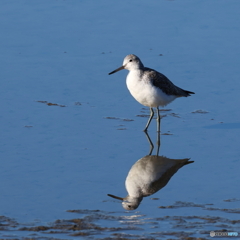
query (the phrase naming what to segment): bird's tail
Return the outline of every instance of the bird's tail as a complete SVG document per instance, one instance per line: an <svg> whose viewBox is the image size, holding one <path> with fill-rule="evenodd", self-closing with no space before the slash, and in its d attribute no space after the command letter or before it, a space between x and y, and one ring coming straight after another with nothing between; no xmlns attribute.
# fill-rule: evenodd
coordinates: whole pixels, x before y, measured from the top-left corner
<svg viewBox="0 0 240 240"><path fill-rule="evenodd" d="M195 93L190 91L184 90L185 94L186 92L186 97L189 96L191 96L191 94L195 94Z"/></svg>
<svg viewBox="0 0 240 240"><path fill-rule="evenodd" d="M195 162L193 161L188 161L191 159L189 158L185 160L189 160L185 162L184 165L185 165Z"/></svg>

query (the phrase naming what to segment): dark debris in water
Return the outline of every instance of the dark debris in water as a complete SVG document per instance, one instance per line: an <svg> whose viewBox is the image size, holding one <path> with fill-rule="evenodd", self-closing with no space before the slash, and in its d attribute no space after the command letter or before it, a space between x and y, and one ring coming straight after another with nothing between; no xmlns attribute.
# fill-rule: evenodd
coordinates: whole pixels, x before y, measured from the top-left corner
<svg viewBox="0 0 240 240"><path fill-rule="evenodd" d="M203 208L207 205L209 204L197 204L190 202L186 202L178 201L176 202L172 205L166 206L161 206L158 208L164 208L162 209L167 208L175 208L190 207L201 207Z"/></svg>
<svg viewBox="0 0 240 240"><path fill-rule="evenodd" d="M165 133L161 133L161 135L172 135L174 134L170 133L170 131L169 131Z"/></svg>
<svg viewBox="0 0 240 240"><path fill-rule="evenodd" d="M17 221L11 218L9 218L4 216L0 216L0 231L9 230L9 229L18 227L18 225Z"/></svg>
<svg viewBox="0 0 240 240"><path fill-rule="evenodd" d="M196 110L191 113L199 113L203 114L210 113L208 111L202 110Z"/></svg>
<svg viewBox="0 0 240 240"><path fill-rule="evenodd" d="M160 112L172 111L172 109L160 109Z"/></svg>
<svg viewBox="0 0 240 240"><path fill-rule="evenodd" d="M105 117L105 119L109 119L118 120L121 118L113 117Z"/></svg>
<svg viewBox="0 0 240 240"><path fill-rule="evenodd" d="M105 119L118 120L130 122L131 121L135 121L132 119L123 118L113 117L104 117Z"/></svg>
<svg viewBox="0 0 240 240"><path fill-rule="evenodd" d="M168 117L166 116L171 116L180 118L179 114L173 113L166 113L172 111L172 109L159 109L161 118ZM141 114L136 115L137 117L141 117L148 118L150 117L149 110L150 109L142 108ZM163 114L164 113L166 114Z"/></svg>
<svg viewBox="0 0 240 240"><path fill-rule="evenodd" d="M66 105L56 104L58 103L53 103L46 101L37 101L35 102L43 103L49 106L53 106L66 107Z"/></svg>
<svg viewBox="0 0 240 240"><path fill-rule="evenodd" d="M225 208L222 208L208 207L214 204L197 204L190 202L186 202L176 201L175 204L167 206L159 206L159 208L164 209L174 208L174 209L178 208L187 207L199 207L205 210L214 211L220 211L230 213L240 213L240 208L229 209ZM239 222L240 224L240 219Z"/></svg>
<svg viewBox="0 0 240 240"><path fill-rule="evenodd" d="M150 115L146 114L140 114L135 116L140 117L148 117L148 119Z"/></svg>
<svg viewBox="0 0 240 240"><path fill-rule="evenodd" d="M74 105L81 106L83 104L80 102L75 102Z"/></svg>
<svg viewBox="0 0 240 240"><path fill-rule="evenodd" d="M148 114L139 114L135 116L140 117L148 118L151 116ZM167 114L163 114L163 116L161 113L161 118L163 118L167 116ZM169 115L171 115L170 113Z"/></svg>
<svg viewBox="0 0 240 240"><path fill-rule="evenodd" d="M169 109L159 108L160 113L161 112L165 112L172 111L172 109ZM143 111L140 112L146 111L149 111L149 108L142 108Z"/></svg>
<svg viewBox="0 0 240 240"><path fill-rule="evenodd" d="M239 213L240 209L224 209L213 207L213 204L199 204L191 202L186 202L178 201L173 204L168 206L160 206L158 210L159 212L159 217L153 217L141 214L139 211L133 213L121 211L117 212L112 212L97 210L80 209L76 210L68 210L68 212L73 214L73 218L69 219L58 219L51 223L43 224L39 224L39 226L35 223L22 224L13 219L4 216L0 216L0 240L6 239L17 240L58 240L60 235L62 240L77 237L77 239L120 240L131 240L135 239L144 240L167 239L198 240L203 239L209 239L210 230L217 231L231 231L240 232L240 220L230 217L234 215L225 215L226 217L222 217L221 212L224 211L230 214L235 213ZM191 215L192 210L185 210L190 214L177 215L177 208L202 208L206 214L195 215ZM164 216L164 209L174 209L172 216ZM212 210L220 212L219 217L214 212L214 216L208 215ZM228 199L232 201L225 201L227 205L228 203L240 199ZM22 237L16 237L19 232ZM151 200L158 200L154 198ZM169 226L167 228L162 226ZM9 236L15 236L12 238Z"/></svg>
<svg viewBox="0 0 240 240"><path fill-rule="evenodd" d="M240 199L234 198L230 199L223 200L226 202L235 202L240 201Z"/></svg>
<svg viewBox="0 0 240 240"><path fill-rule="evenodd" d="M124 121L135 121L133 119L129 119L128 119L125 118L120 120Z"/></svg>
<svg viewBox="0 0 240 240"><path fill-rule="evenodd" d="M175 117L180 118L179 114L174 113L170 113L169 115Z"/></svg>

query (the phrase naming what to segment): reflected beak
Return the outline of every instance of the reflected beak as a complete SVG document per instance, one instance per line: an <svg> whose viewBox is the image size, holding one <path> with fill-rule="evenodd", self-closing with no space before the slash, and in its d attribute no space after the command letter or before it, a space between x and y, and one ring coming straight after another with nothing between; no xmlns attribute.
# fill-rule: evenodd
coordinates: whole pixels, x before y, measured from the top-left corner
<svg viewBox="0 0 240 240"><path fill-rule="evenodd" d="M113 71L108 74L110 75L125 68L125 66L122 66Z"/></svg>
<svg viewBox="0 0 240 240"><path fill-rule="evenodd" d="M119 200L124 201L124 198L118 197L110 194L106 194L111 197Z"/></svg>

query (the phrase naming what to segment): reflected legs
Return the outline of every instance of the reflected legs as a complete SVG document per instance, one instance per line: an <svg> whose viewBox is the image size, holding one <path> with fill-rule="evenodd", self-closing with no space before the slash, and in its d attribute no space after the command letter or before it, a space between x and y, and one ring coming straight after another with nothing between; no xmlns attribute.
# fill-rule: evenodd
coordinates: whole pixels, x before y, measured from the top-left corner
<svg viewBox="0 0 240 240"><path fill-rule="evenodd" d="M145 133L148 141L150 145L150 151L148 155L151 155L154 148L154 146L151 140L151 139L148 134L146 130Z"/></svg>
<svg viewBox="0 0 240 240"><path fill-rule="evenodd" d="M145 134L150 145L150 151L148 155L151 155L154 148L154 146L149 135L148 136L148 132L146 130ZM157 143L156 141L157 147L156 153L157 157L159 155L160 145L160 132L157 132Z"/></svg>
<svg viewBox="0 0 240 240"><path fill-rule="evenodd" d="M158 131L157 134L157 141L156 145L157 143L157 148L156 155L158 156L159 155L160 143L160 131Z"/></svg>

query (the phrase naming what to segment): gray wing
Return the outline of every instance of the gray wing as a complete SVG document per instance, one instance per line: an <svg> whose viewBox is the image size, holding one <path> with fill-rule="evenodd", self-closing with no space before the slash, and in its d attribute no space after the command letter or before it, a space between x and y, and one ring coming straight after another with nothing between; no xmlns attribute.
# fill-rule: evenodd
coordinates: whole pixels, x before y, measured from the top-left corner
<svg viewBox="0 0 240 240"><path fill-rule="evenodd" d="M181 97L183 96L186 97L191 95L189 94L194 94L194 92L187 91L180 88L173 84L166 76L161 73L149 68L144 68L145 72L151 80L153 85L159 88L165 93L169 95L173 95Z"/></svg>

